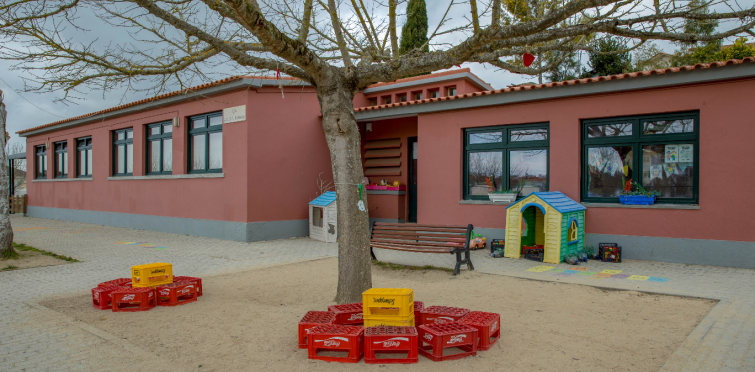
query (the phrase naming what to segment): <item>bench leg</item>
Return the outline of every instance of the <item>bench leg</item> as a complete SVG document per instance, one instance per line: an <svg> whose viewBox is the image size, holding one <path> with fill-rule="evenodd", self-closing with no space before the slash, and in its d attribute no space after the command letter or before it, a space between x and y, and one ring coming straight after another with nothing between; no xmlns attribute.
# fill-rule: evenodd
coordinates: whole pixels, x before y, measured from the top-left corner
<svg viewBox="0 0 755 372"><path fill-rule="evenodd" d="M377 259L375 255L374 254L373 248L371 247L370 246L370 250L371 258L372 260L377 261Z"/></svg>
<svg viewBox="0 0 755 372"><path fill-rule="evenodd" d="M460 271L460 267L462 263L461 257L461 253L457 251L456 254L456 262L455 267L453 273L454 276L458 275Z"/></svg>
<svg viewBox="0 0 755 372"><path fill-rule="evenodd" d="M465 253L465 261L467 264L468 268L470 271L474 271L474 267L471 261L471 254L469 250L468 249Z"/></svg>
<svg viewBox="0 0 755 372"><path fill-rule="evenodd" d="M461 256L462 252L458 251L454 252L456 253L456 264L455 266L453 275L455 275L459 274L460 270L461 264L466 264L468 268L470 271L474 271L474 267L471 261L470 253L469 249L464 252L466 257L462 260Z"/></svg>

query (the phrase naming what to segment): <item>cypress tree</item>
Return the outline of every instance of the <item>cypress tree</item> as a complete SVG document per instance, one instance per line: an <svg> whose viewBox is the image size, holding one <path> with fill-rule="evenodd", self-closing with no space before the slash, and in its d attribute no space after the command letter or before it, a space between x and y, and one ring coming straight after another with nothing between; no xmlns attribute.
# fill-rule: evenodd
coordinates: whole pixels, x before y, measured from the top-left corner
<svg viewBox="0 0 755 372"><path fill-rule="evenodd" d="M429 52L429 45L425 45L428 39L427 35L428 31L428 19L427 15L426 4L424 0L409 0L407 7L407 21L402 28L400 45L399 50L399 54L405 54L416 48L421 48L421 51Z"/></svg>

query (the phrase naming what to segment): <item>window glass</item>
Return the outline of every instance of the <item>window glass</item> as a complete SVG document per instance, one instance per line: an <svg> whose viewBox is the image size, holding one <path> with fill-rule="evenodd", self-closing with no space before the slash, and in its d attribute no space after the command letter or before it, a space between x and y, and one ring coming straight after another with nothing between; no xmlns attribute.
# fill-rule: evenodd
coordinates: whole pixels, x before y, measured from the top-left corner
<svg viewBox="0 0 755 372"><path fill-rule="evenodd" d="M161 134L160 131L160 127L158 126L156 127L150 127L149 130L149 135L157 135Z"/></svg>
<svg viewBox="0 0 755 372"><path fill-rule="evenodd" d="M436 89L429 92L430 97L433 98L439 98L440 94L440 91Z"/></svg>
<svg viewBox="0 0 755 372"><path fill-rule="evenodd" d="M126 173L125 170L125 145L120 145L116 147L115 156L115 162L117 166L116 169L118 174L122 174Z"/></svg>
<svg viewBox="0 0 755 372"><path fill-rule="evenodd" d="M642 186L649 191L657 191L661 193L660 197L667 198L683 198L688 199L694 197L694 180L693 176L694 168L694 144L656 144L642 146L642 157L643 165Z"/></svg>
<svg viewBox="0 0 755 372"><path fill-rule="evenodd" d="M223 164L222 149L222 132L216 132L210 133L209 142L209 169L221 169Z"/></svg>
<svg viewBox="0 0 755 372"><path fill-rule="evenodd" d="M420 92L418 92L414 94L414 100L422 100L423 98L423 94Z"/></svg>
<svg viewBox="0 0 755 372"><path fill-rule="evenodd" d="M448 96L455 96L456 94L456 87L449 87L447 90Z"/></svg>
<svg viewBox="0 0 755 372"><path fill-rule="evenodd" d="M384 96L383 99L384 104L388 104L392 103L392 97L390 96Z"/></svg>
<svg viewBox="0 0 755 372"><path fill-rule="evenodd" d="M669 120L647 121L643 121L642 126L643 134L662 134L685 133L692 133L694 130L694 119L680 119L678 120Z"/></svg>
<svg viewBox="0 0 755 372"><path fill-rule="evenodd" d="M576 221L572 220L570 224L570 226L568 230L569 242L576 241L578 240L578 229Z"/></svg>
<svg viewBox="0 0 755 372"><path fill-rule="evenodd" d="M119 140L124 140L125 138L125 133L123 132L117 132L116 139Z"/></svg>
<svg viewBox="0 0 755 372"><path fill-rule="evenodd" d="M87 153L87 150L80 150L79 152L78 150L79 164L79 171L78 175L81 176L86 176L87 174L87 161L86 157Z"/></svg>
<svg viewBox="0 0 755 372"><path fill-rule="evenodd" d="M92 169L93 171L92 164L92 150L91 148L87 150L87 175L92 175Z"/></svg>
<svg viewBox="0 0 755 372"><path fill-rule="evenodd" d="M597 125L587 126L587 134L588 138L608 137L625 136L631 136L633 133L632 129L633 125L632 123L619 123L615 124Z"/></svg>
<svg viewBox="0 0 755 372"><path fill-rule="evenodd" d="M126 132L126 139L132 139L133 137L133 131L130 130Z"/></svg>
<svg viewBox="0 0 755 372"><path fill-rule="evenodd" d="M510 158L509 173L509 188L515 190L519 188L521 183L520 196L525 196L533 192L542 192L547 191L547 173L548 159L547 154L548 150L543 149L541 150L532 150L510 151L509 158Z"/></svg>
<svg viewBox="0 0 755 372"><path fill-rule="evenodd" d="M192 121L192 128L201 128L205 127L205 119L203 118L201 119Z"/></svg>
<svg viewBox="0 0 755 372"><path fill-rule="evenodd" d="M172 124L167 124L162 126L163 132L164 134L171 133L172 133Z"/></svg>
<svg viewBox="0 0 755 372"><path fill-rule="evenodd" d="M510 130L510 141L514 142L519 141L523 141L548 140L548 129L525 129L523 130Z"/></svg>
<svg viewBox="0 0 755 372"><path fill-rule="evenodd" d="M495 191L500 191L503 187L502 177L503 169L503 152L499 151L494 151L490 152L471 152L468 156L468 195L486 195L491 192L491 188Z"/></svg>
<svg viewBox="0 0 755 372"><path fill-rule="evenodd" d="M160 172L161 159L160 156L160 147L161 141L150 141L150 158L148 172Z"/></svg>
<svg viewBox="0 0 755 372"><path fill-rule="evenodd" d="M133 144L127 144L126 147L126 173L133 173Z"/></svg>
<svg viewBox="0 0 755 372"><path fill-rule="evenodd" d="M192 136L192 170L201 170L205 169L206 143L206 135L202 134Z"/></svg>
<svg viewBox="0 0 755 372"><path fill-rule="evenodd" d="M163 141L163 160L162 158L163 167L162 172L168 172L172 171L172 139L167 139Z"/></svg>
<svg viewBox="0 0 755 372"><path fill-rule="evenodd" d="M625 180L632 180L633 164L632 165L633 154L633 146L613 146L609 147L597 147L589 148L587 152L588 161L587 168L587 196L592 197L618 197L623 189Z"/></svg>
<svg viewBox="0 0 755 372"><path fill-rule="evenodd" d="M502 142L503 138L503 132L499 131L497 132L475 133L469 133L469 144L479 144L494 143L498 143Z"/></svg>
<svg viewBox="0 0 755 372"><path fill-rule="evenodd" d="M210 124L208 125L213 126L218 125L222 125L222 116L214 116L209 119Z"/></svg>
<svg viewBox="0 0 755 372"><path fill-rule="evenodd" d="M370 106L376 106L378 105L378 101L377 98L372 98L368 101L370 102Z"/></svg>
<svg viewBox="0 0 755 372"><path fill-rule="evenodd" d="M397 99L400 102L406 102L407 100L407 96L406 94L402 94L398 96Z"/></svg>

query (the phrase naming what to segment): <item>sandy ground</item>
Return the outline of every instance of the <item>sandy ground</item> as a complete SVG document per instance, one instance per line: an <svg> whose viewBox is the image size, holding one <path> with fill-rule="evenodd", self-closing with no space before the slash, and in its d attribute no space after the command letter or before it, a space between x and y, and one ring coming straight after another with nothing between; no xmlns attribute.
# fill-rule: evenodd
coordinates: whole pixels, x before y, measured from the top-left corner
<svg viewBox="0 0 755 372"><path fill-rule="evenodd" d="M45 266L51 266L69 263L69 262L33 251L22 251L17 249L16 252L19 253L19 258L16 259L0 260L0 270L10 266L14 266L21 269Z"/></svg>
<svg viewBox="0 0 755 372"><path fill-rule="evenodd" d="M390 365L342 364L308 360L306 350L297 349L297 323L307 310L325 310L336 294L337 258L321 260L255 270L229 275L203 278L204 294L197 302L177 307L160 307L143 313L115 313L93 309L89 297L85 295L43 302L45 306L69 315L171 361L178 370L219 371L337 371L366 370L461 371L657 371L665 361L714 305L713 301L607 290L583 286L525 280L465 271L455 279L443 271L426 271L394 270L373 266L373 286L412 288L418 301L424 301L425 305L445 305L501 313L502 339L489 351L479 352L478 356L455 361L433 362L421 356L417 365Z"/></svg>

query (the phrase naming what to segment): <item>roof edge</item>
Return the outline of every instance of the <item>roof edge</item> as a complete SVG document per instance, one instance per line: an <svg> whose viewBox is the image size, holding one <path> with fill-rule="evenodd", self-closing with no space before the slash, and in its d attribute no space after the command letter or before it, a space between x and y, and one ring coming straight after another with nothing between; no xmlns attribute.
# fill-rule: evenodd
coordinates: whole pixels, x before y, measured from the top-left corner
<svg viewBox="0 0 755 372"><path fill-rule="evenodd" d="M493 90L493 88L475 75L468 71L459 71L461 72L432 77L424 79L419 79L410 81L394 83L367 88L362 91L363 94L370 94L405 88L415 86L436 83L462 78L470 81L479 88L485 91Z"/></svg>

